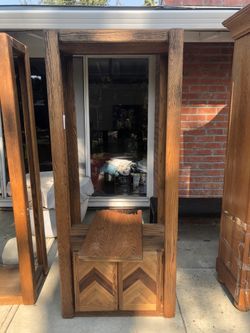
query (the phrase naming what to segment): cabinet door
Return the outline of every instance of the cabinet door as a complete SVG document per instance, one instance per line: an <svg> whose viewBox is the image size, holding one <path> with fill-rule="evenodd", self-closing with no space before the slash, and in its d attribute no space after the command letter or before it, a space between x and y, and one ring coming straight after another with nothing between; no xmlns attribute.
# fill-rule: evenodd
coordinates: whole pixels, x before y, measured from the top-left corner
<svg viewBox="0 0 250 333"><path fill-rule="evenodd" d="M113 311L118 309L117 280L117 263L97 262L91 262L80 260L76 254L74 257L74 267L75 301L75 308L76 312L81 311Z"/></svg>
<svg viewBox="0 0 250 333"><path fill-rule="evenodd" d="M144 252L144 253L142 262L126 262L119 264L119 310L136 311L153 311L160 312L162 311L163 275L162 252L152 251Z"/></svg>

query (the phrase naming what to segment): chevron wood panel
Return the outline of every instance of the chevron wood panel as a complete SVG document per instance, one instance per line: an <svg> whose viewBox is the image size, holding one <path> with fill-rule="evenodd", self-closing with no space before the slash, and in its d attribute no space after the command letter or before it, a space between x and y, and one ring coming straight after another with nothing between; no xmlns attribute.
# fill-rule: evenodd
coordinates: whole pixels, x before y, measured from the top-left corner
<svg viewBox="0 0 250 333"><path fill-rule="evenodd" d="M95 262L88 262L81 260L75 253L74 258L74 267L75 301L75 311L112 311L118 309L117 280L117 263Z"/></svg>
<svg viewBox="0 0 250 333"><path fill-rule="evenodd" d="M163 277L163 260L161 251L150 251L144 253L142 262L133 263L133 262L118 263L119 277L119 310L136 311L151 311L162 312Z"/></svg>

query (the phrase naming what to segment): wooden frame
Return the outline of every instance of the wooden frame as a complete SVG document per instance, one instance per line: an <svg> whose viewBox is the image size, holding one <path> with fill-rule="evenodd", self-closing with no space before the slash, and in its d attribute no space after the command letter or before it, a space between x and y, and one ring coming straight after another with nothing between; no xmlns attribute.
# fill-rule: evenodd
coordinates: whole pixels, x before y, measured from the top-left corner
<svg viewBox="0 0 250 333"><path fill-rule="evenodd" d="M16 267L11 266L1 267L0 272L1 285L6 289L0 288L0 304L6 304L20 303L29 304L33 304L36 300L39 290L48 270L46 247L44 230L42 206L41 202L40 179L36 135L32 90L30 74L29 57L27 47L4 33L0 33L0 74L1 78L0 85L0 97L7 157L12 194L14 217L19 259L19 265ZM15 75L14 60L16 56L21 92L21 99L23 115L31 186L37 248L37 268L34 262L29 213L29 207L27 194L23 150L22 144L21 129L17 90Z"/></svg>
<svg viewBox="0 0 250 333"><path fill-rule="evenodd" d="M94 53L103 54L163 54L161 60L163 65L168 69L163 71L161 80L160 117L162 124L159 135L161 142L161 155L158 167L161 173L159 177L159 183L163 183L160 188L159 197L160 222L165 224L165 262L163 303L164 307L164 316L173 317L175 313L176 295L176 254L178 219L178 185L179 163L180 119L182 83L183 43L183 31L178 29L169 31L129 30L114 30L56 31L45 31L46 61L47 84L48 94L52 151L55 191L59 260L61 282L62 314L65 318L76 315L74 307L72 257L70 245L71 233L74 224L80 223L78 206L74 208L72 201L72 193L69 176L71 174L78 189L78 169L76 144L75 123L75 116L69 114L74 108L71 92L69 97L70 103L66 100L63 88L70 75L62 74L62 61L66 69L72 61L72 55L81 55ZM70 83L66 88L72 89Z"/></svg>

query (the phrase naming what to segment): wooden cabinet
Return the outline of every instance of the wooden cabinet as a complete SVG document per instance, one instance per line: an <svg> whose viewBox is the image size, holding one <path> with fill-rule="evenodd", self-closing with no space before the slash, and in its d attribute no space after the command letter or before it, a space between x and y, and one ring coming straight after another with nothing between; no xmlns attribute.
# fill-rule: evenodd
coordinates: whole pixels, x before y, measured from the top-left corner
<svg viewBox="0 0 250 333"><path fill-rule="evenodd" d="M75 313L81 314L95 312L103 313L107 312L122 313L132 313L150 315L156 315L163 314L163 275L164 269L163 226L159 225L155 225L143 226L143 259L130 261L126 259L119 261L93 260L83 259L84 255L82 248L83 234L88 233L88 227L76 225L73 231L72 244L71 246L73 253L74 291L75 301Z"/></svg>
<svg viewBox="0 0 250 333"><path fill-rule="evenodd" d="M250 146L250 130L249 128L250 120L250 25L250 4L223 23L230 31L235 40L234 53L232 76L232 85L230 115L228 131L226 164L225 169L225 178L222 211L219 253L217 260L217 266L218 278L228 289L233 296L236 307L241 310L245 311L250 309L250 220Z"/></svg>

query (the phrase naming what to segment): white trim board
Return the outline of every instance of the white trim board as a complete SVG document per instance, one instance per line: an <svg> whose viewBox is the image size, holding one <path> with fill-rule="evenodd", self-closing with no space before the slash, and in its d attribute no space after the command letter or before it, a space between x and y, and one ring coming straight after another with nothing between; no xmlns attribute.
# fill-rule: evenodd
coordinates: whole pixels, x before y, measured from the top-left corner
<svg viewBox="0 0 250 333"><path fill-rule="evenodd" d="M147 10L143 9L97 9L75 8L41 7L37 8L31 7L16 7L0 6L0 30L31 30L54 29L166 29L181 28L185 30L226 30L221 23L238 11L237 10L228 8L224 9L164 9L160 10L154 9Z"/></svg>

